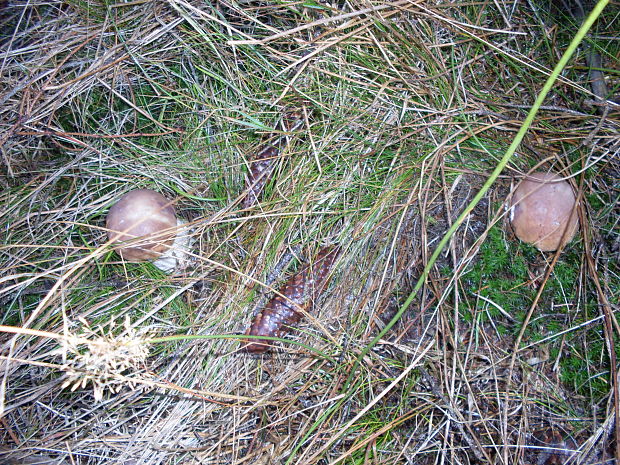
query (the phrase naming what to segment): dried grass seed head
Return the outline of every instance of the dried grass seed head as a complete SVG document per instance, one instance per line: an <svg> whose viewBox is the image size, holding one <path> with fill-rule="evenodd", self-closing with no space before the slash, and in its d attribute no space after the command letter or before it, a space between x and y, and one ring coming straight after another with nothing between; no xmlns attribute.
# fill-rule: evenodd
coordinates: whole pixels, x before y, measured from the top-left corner
<svg viewBox="0 0 620 465"><path fill-rule="evenodd" d="M144 261L158 258L174 241L177 222L175 211L168 200L160 193L147 189L138 189L129 192L121 197L119 201L111 207L106 219L106 227L108 231L108 238L115 243L115 249L126 261Z"/></svg>
<svg viewBox="0 0 620 465"><path fill-rule="evenodd" d="M562 243L566 244L574 237L578 226L578 215L574 209L576 198L571 185L560 176L554 173L544 172L536 172L523 179L515 190L512 196L510 218L511 224L515 234L520 240L531 244L542 251L553 251L558 249Z"/></svg>
<svg viewBox="0 0 620 465"><path fill-rule="evenodd" d="M113 319L108 323L107 328L100 327L96 330L92 329L86 320L79 318L83 326L81 334L69 334L67 338L63 340L64 363L63 368L68 377L61 387L65 388L71 386L72 391L83 388L92 382L94 396L97 401L102 400L104 392L108 390L113 393L118 392L124 386L134 387L134 383L123 375L127 372L135 376L138 372L143 379L146 375L142 368L149 354L149 344L143 332L138 332L126 316L124 323L124 331L119 335L114 335L115 323Z"/></svg>

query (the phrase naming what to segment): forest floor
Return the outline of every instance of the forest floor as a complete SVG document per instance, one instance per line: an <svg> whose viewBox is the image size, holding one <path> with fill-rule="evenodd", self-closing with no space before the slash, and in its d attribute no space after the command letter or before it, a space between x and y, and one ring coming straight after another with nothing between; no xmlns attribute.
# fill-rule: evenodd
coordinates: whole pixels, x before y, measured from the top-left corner
<svg viewBox="0 0 620 465"><path fill-rule="evenodd" d="M45 1L2 0L0 14L0 462L11 464L444 464L613 464L620 436L617 351L620 286L620 10L618 0L608 3L555 81L552 73L589 12L573 1L473 2L399 0L383 3L372 0L273 2L227 0ZM141 187L158 191L174 206L187 245L168 273L148 262L127 263L113 250L106 232L106 213L123 194ZM510 227L508 203L515 185L532 171L553 171L568 180L578 197L579 234L558 252L542 252L516 239ZM308 315L264 353L247 353L242 338L254 317L296 271L313 264L322 246L341 247L325 287L308 308ZM271 174L256 202L247 202L247 184L257 153L277 140ZM538 109L535 103L547 82L553 83Z"/></svg>

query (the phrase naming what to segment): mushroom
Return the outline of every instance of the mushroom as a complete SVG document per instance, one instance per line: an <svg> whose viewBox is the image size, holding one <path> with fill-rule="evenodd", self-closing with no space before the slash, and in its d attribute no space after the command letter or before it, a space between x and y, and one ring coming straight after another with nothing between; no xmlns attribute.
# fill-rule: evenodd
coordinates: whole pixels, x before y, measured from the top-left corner
<svg viewBox="0 0 620 465"><path fill-rule="evenodd" d="M174 209L163 195L148 189L137 189L129 192L121 197L119 201L110 208L106 220L109 241L113 241L115 250L125 260L135 262L150 260L160 257L163 252L167 251L175 239L177 223Z"/></svg>
<svg viewBox="0 0 620 465"><path fill-rule="evenodd" d="M574 209L576 198L573 190L570 184L555 173L541 172L535 172L522 181L517 187L512 196L510 219L515 235L522 241L532 244L541 251L553 251L558 249L560 245L568 243L575 235L578 225L578 218L577 213Z"/></svg>

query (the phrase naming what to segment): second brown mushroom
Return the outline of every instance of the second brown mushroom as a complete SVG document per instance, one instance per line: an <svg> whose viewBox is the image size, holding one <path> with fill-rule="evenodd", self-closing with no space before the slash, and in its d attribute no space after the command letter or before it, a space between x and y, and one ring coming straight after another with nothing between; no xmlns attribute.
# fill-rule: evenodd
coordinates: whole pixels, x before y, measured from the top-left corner
<svg viewBox="0 0 620 465"><path fill-rule="evenodd" d="M542 251L556 251L560 246L569 242L574 236L578 227L578 215L575 207L576 199L574 192L570 184L557 174L546 172L536 172L527 176L517 187L512 196L510 215L510 221L515 234L520 240L531 244Z"/></svg>

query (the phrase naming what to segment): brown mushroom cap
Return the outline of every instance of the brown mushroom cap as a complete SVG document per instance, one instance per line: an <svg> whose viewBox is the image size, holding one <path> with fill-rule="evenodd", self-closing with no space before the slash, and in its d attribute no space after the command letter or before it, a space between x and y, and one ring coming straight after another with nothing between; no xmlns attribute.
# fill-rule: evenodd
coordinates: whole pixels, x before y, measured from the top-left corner
<svg viewBox="0 0 620 465"><path fill-rule="evenodd" d="M109 240L115 241L115 249L126 261L144 261L159 257L174 241L177 222L174 209L163 195L148 189L137 189L123 195L119 201L110 208L106 220L106 226ZM125 245L121 243L126 241L131 241Z"/></svg>
<svg viewBox="0 0 620 465"><path fill-rule="evenodd" d="M524 179L517 187L512 196L511 223L516 236L522 241L532 244L542 251L553 251L558 249L564 236L563 244L570 241L576 233L578 224L578 216L576 211L572 213L576 198L571 185L556 174L544 172L535 172Z"/></svg>

